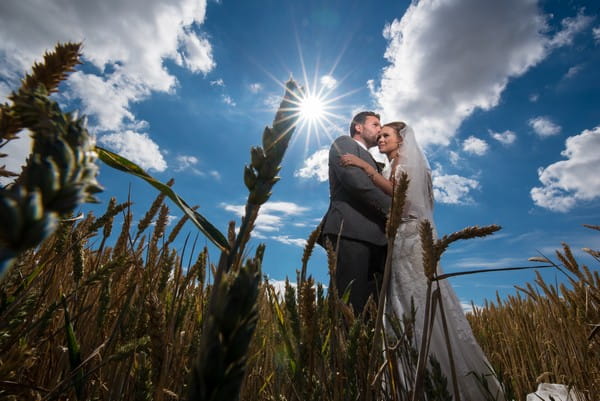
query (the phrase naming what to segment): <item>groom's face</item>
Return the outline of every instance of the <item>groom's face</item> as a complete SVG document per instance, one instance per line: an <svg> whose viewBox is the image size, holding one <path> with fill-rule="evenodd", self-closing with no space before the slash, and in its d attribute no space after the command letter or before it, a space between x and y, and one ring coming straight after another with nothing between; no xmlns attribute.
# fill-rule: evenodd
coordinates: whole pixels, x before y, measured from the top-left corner
<svg viewBox="0 0 600 401"><path fill-rule="evenodd" d="M356 125L356 131L358 131L360 136L364 142L367 147L371 147L377 145L377 139L378 135L381 130L381 126L380 121L377 117L373 116L367 116L364 124L360 124Z"/></svg>

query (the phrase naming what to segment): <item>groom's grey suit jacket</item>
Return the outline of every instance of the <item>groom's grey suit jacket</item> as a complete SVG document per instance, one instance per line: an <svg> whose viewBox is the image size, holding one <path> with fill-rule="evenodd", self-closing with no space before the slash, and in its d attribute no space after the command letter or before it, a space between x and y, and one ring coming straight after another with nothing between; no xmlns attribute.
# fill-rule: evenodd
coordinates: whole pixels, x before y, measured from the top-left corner
<svg viewBox="0 0 600 401"><path fill-rule="evenodd" d="M345 167L340 164L340 156L347 154L355 154L378 170L374 158L350 136L346 135L337 138L330 147L329 159L330 207L323 219L322 234L338 235L342 229L341 236L346 238L363 241L377 245L387 245L385 234L385 222L391 203L391 198L380 189L376 187L363 170L357 167Z"/></svg>

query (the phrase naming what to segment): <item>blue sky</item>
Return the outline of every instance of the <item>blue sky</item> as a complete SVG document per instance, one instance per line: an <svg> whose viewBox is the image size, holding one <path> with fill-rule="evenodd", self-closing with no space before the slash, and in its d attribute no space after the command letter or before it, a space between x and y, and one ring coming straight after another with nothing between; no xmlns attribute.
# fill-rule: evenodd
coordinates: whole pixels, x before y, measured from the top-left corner
<svg viewBox="0 0 600 401"><path fill-rule="evenodd" d="M57 1L8 0L0 3L0 99L5 99L31 64L59 41L83 41L83 64L63 86L59 101L68 110L78 109L89 117L89 127L97 136L98 143L137 162L162 182L175 177L175 191L224 232L230 219L238 222L247 194L241 177L252 146L260 144L263 127L271 124L284 81L291 77L329 99L327 120L298 130L283 162L281 179L259 218L251 246L267 243L263 272L273 280L294 279L300 266L303 244L328 207L327 147L335 137L346 134L348 122L355 112L366 109L380 111L383 121L402 120L413 126L434 170L437 228L441 236L471 225L499 224L504 228L492 237L453 244L441 261L446 272L485 268L531 265L527 259L540 253L551 256L563 241L569 243L583 262L596 269L598 264L579 250L583 247L600 248L598 235L581 224L600 224L600 178L597 169L600 159L600 12L592 1L479 0L397 1L257 1L153 0ZM471 275L452 281L461 301L478 303L516 292L512 287L533 279L533 272ZM146 183L101 166L99 180L105 189L99 206L83 205L82 210L101 214L112 195L125 202L129 190L139 219L156 194ZM29 145L25 135L3 148L7 166L17 170ZM324 251L317 249L309 265L309 274L327 285L328 279ZM548 282L564 279L555 271L543 273ZM218 255L211 246L211 259L216 262ZM171 215L182 216L173 205ZM186 231L197 235L191 224Z"/></svg>

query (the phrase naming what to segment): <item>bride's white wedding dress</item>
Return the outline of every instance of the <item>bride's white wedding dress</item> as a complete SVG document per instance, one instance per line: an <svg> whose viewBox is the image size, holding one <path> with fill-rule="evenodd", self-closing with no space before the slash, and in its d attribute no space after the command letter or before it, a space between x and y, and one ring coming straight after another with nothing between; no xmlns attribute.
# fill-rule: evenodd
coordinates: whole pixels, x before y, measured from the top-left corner
<svg viewBox="0 0 600 401"><path fill-rule="evenodd" d="M415 349L419 350L422 337L426 299L427 280L424 274L419 227L422 219L428 219L434 228L433 217L433 198L431 184L431 175L428 163L416 142L410 127L405 133L400 155L401 164L397 167L396 178L404 171L410 180L405 211L405 217L399 227L393 249L392 268L386 303L386 315L392 314L402 321L403 315L411 316L411 298L416 310L414 329ZM485 375L492 394L498 394L497 399L504 400L498 381L493 377L488 361L474 337L459 300L447 280L440 280L439 285L444 312L446 317L459 390L462 401L482 401L490 399L471 372L476 372L478 376ZM430 352L439 362L443 374L447 377L449 394L454 394L446 341L443 331L439 306L438 306L431 335ZM391 173L389 167L384 172L389 177ZM390 325L386 324L386 331L390 334ZM410 388L413 383L402 383ZM438 275L442 273L438 268Z"/></svg>

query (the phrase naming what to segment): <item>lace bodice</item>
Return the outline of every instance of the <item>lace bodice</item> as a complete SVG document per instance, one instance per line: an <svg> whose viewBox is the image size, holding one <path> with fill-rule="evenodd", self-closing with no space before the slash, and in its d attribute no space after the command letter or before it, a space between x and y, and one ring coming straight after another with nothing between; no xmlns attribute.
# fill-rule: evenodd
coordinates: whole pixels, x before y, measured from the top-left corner
<svg viewBox="0 0 600 401"><path fill-rule="evenodd" d="M395 168L394 179L398 181L403 172L408 174L409 184L406 196L406 201L404 215L422 219L428 219L433 224L433 208L434 202L431 173L430 169L420 168L407 164L398 163ZM392 176L392 164L386 165L382 172L383 176L390 180Z"/></svg>

